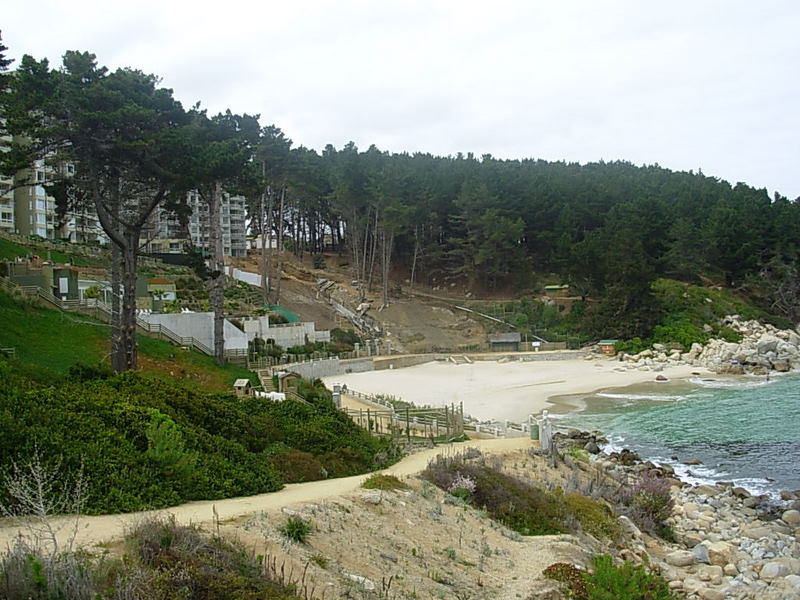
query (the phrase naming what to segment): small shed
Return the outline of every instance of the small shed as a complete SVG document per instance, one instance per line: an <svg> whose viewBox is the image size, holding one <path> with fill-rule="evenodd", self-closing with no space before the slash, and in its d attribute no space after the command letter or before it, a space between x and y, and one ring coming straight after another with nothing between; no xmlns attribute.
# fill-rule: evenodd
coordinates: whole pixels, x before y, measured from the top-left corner
<svg viewBox="0 0 800 600"><path fill-rule="evenodd" d="M566 298L569 294L569 285L565 284L560 285L551 285L545 286L544 290L547 297L558 298Z"/></svg>
<svg viewBox="0 0 800 600"><path fill-rule="evenodd" d="M606 355L615 355L615 346L618 340L608 339L610 340L601 340L597 343L602 353Z"/></svg>
<svg viewBox="0 0 800 600"><path fill-rule="evenodd" d="M234 391L237 397L242 397L251 396L253 393L253 389L252 384L250 380L245 378L235 379L234 386Z"/></svg>
<svg viewBox="0 0 800 600"><path fill-rule="evenodd" d="M521 340L521 334L516 332L511 333L491 334L490 333L489 338L490 349L493 351L519 351Z"/></svg>

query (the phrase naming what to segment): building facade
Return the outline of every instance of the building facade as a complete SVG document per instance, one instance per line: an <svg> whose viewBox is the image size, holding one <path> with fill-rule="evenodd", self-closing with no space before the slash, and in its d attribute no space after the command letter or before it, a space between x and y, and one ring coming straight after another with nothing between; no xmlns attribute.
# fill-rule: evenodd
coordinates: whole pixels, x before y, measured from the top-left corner
<svg viewBox="0 0 800 600"><path fill-rule="evenodd" d="M198 192L192 191L187 194L187 202L191 212L187 228L182 227L177 217L173 212L161 207L155 210L142 234L146 252L157 253L182 253L187 241L191 238L192 245L205 251L210 251L209 234L209 215L208 206L202 201ZM246 199L242 196L223 194L220 210L220 222L223 250L223 255L238 257L247 255L246 224Z"/></svg>

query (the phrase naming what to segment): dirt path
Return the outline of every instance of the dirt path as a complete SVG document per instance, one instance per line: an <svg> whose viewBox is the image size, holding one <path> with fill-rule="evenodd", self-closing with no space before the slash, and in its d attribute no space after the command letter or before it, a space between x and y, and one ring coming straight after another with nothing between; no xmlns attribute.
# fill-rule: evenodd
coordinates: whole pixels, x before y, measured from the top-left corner
<svg viewBox="0 0 800 600"><path fill-rule="evenodd" d="M75 541L79 546L88 547L121 539L130 525L151 514L172 514L181 523L213 523L215 510L219 521L225 521L264 511L274 510L294 504L315 502L347 494L359 488L366 475L286 485L281 491L252 496L213 501L192 502L163 510L99 516L82 517ZM444 445L410 455L383 472L401 477L413 475L423 470L435 455L457 453L469 447L479 448L483 453L500 454L528 447L533 443L525 437L493 440L478 440ZM5 547L24 530L4 519L0 528L0 547ZM59 531L59 543L63 545L72 531L69 519L61 517L51 520Z"/></svg>

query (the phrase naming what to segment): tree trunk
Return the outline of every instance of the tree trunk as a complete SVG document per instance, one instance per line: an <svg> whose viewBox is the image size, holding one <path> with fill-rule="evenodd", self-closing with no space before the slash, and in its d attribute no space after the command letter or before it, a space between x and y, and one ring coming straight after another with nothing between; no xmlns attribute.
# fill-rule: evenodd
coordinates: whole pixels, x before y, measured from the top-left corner
<svg viewBox="0 0 800 600"><path fill-rule="evenodd" d="M392 249L394 237L394 231L391 231L388 235L385 229L381 231L382 253L382 287L383 295L382 302L384 307L389 305L389 279L391 259Z"/></svg>
<svg viewBox="0 0 800 600"><path fill-rule="evenodd" d="M123 283L123 291L121 321L122 349L124 357L124 370L136 369L138 356L136 342L136 296L138 235L139 231L135 230L127 230L125 234L126 244L122 249Z"/></svg>
<svg viewBox="0 0 800 600"><path fill-rule="evenodd" d="M284 185L281 191L281 195L278 222L278 240L277 245L278 255L277 276L275 300L276 305L280 304L283 263L283 254L284 250L283 245L284 213L286 186Z"/></svg>
<svg viewBox="0 0 800 600"><path fill-rule="evenodd" d="M367 290L371 292L372 290L374 271L375 262L378 249L379 225L379 210L376 206L375 211L375 221L372 233L372 242Z"/></svg>
<svg viewBox="0 0 800 600"><path fill-rule="evenodd" d="M268 202L268 206L265 226L267 239L266 272L267 284L266 282L265 302L269 304L269 298L272 291L273 275L273 238L272 234L273 228L274 198L274 193L271 187L267 187Z"/></svg>
<svg viewBox="0 0 800 600"><path fill-rule="evenodd" d="M269 187L261 194L260 211L261 249L261 276L262 300L266 305L268 302L268 296L269 278L267 266L267 226L268 220L266 212L265 198L269 192Z"/></svg>
<svg viewBox="0 0 800 600"><path fill-rule="evenodd" d="M420 246L419 235L419 230L418 226L415 226L414 231L414 237L415 241L414 246L414 250L412 260L410 279L410 291L414 292L413 291L415 282L416 266L418 258Z"/></svg>
<svg viewBox="0 0 800 600"><path fill-rule="evenodd" d="M222 188L220 183L216 183L211 191L209 201L209 242L211 257L211 268L213 276L210 282L209 297L211 308L214 314L213 321L214 325L213 346L215 360L219 366L223 366L225 361L224 354L224 282L225 278L223 249L221 231L220 215Z"/></svg>
<svg viewBox="0 0 800 600"><path fill-rule="evenodd" d="M120 247L116 244L112 242L111 247L111 359L112 369L116 372L125 371L124 355L122 343L121 310L122 257Z"/></svg>

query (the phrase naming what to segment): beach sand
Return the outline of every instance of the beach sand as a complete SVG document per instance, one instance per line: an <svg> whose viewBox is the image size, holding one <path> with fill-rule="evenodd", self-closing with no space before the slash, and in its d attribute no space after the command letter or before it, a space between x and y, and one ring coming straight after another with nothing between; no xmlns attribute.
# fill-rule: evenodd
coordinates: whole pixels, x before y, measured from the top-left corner
<svg viewBox="0 0 800 600"><path fill-rule="evenodd" d="M691 377L693 373L708 374L707 369L685 365L666 365L663 372L628 370L617 360L602 357L593 359L542 360L523 362L476 361L470 364L456 364L444 362L433 362L408 368L354 373L323 378L324 383L330 388L334 382L346 384L349 389L368 394L391 395L419 406L441 406L463 402L464 413L482 420L524 422L530 414L538 414L544 409L551 409L559 396L587 395L600 390L654 381L659 374L671 380ZM564 412L564 405L559 405L560 412Z"/></svg>

